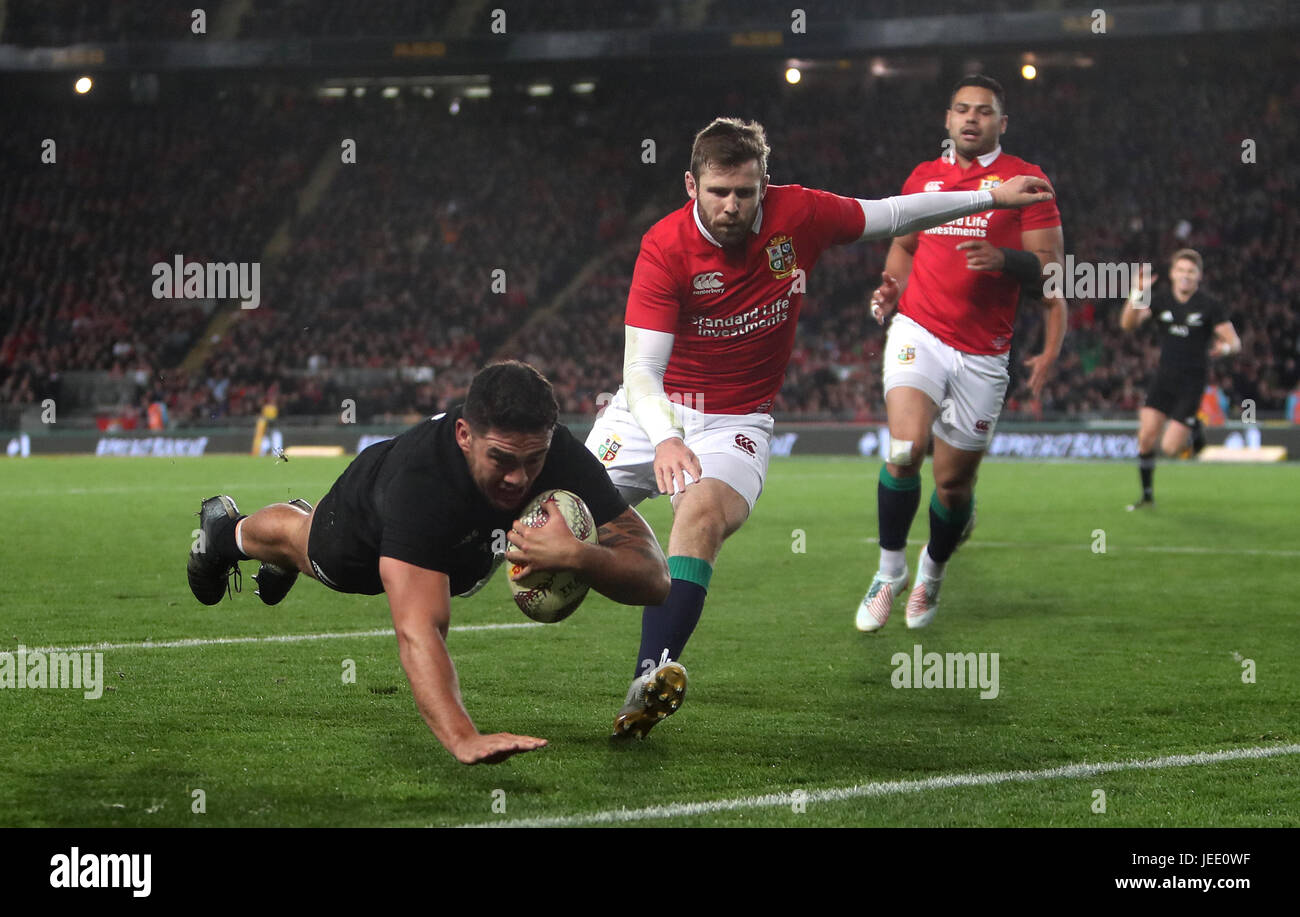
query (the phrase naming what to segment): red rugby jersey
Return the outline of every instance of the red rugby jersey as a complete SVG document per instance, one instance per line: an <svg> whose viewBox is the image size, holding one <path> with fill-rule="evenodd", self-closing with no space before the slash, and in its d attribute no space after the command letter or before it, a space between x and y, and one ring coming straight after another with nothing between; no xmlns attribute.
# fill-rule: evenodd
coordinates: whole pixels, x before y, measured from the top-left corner
<svg viewBox="0 0 1300 917"><path fill-rule="evenodd" d="M667 394L687 406L710 414L739 414L769 411L782 384L795 339L795 326L803 299L799 276L805 280L827 246L857 241L865 231L865 216L857 200L795 185L769 186L758 216L758 232L750 233L744 251L728 252L704 235L694 218L694 200L656 223L642 238L626 309L625 324L676 335L664 382Z"/></svg>
<svg viewBox="0 0 1300 917"><path fill-rule="evenodd" d="M978 354L997 354L1009 351L1020 288L1017 280L1002 272L968 270L964 253L955 247L964 241L986 240L995 247L1022 249L1021 231L1047 228L1062 225L1055 199L1018 209L992 210L970 215L919 233L908 282L900 300L899 312L914 320L949 345L961 351ZM966 170L942 157L918 165L904 184L901 192L987 190L1020 174L1047 178L1037 166L1002 152L985 167L976 159Z"/></svg>

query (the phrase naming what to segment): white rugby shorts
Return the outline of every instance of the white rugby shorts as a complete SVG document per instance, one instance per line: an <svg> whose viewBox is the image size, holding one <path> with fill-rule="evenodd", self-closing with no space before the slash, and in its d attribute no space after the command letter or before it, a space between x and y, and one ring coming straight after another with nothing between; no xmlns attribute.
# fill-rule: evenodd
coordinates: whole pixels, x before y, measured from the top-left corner
<svg viewBox="0 0 1300 917"><path fill-rule="evenodd" d="M898 386L917 388L926 394L940 407L931 431L934 435L958 449L969 451L985 451L990 443L1002 408L1009 379L1009 354L985 355L965 353L943 342L918 323L900 314L895 314L889 329L882 358L884 393Z"/></svg>
<svg viewBox="0 0 1300 917"><path fill-rule="evenodd" d="M746 500L751 512L762 490L768 466L774 420L766 413L734 414L705 414L685 406L673 404L678 421L685 434L684 442L699 458L703 477L717 479L733 488ZM644 431L628 409L625 390L621 387L599 416L586 441L586 447L601 461L612 481L632 504L659 494L654 472L654 449Z"/></svg>

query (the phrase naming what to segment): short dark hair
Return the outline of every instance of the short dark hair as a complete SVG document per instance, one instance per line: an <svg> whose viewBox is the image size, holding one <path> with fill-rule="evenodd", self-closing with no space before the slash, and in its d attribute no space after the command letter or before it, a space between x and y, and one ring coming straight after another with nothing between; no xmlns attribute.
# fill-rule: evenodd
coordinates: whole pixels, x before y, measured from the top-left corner
<svg viewBox="0 0 1300 917"><path fill-rule="evenodd" d="M512 433L550 432L558 421L558 407L551 384L540 372L527 363L512 360L491 364L477 373L471 382L462 415L476 434L483 434L490 430Z"/></svg>
<svg viewBox="0 0 1300 917"><path fill-rule="evenodd" d="M770 151L763 126L757 122L747 122L731 116L716 119L696 135L692 149L690 171L698 183L703 170L710 165L718 168L732 169L754 159L758 162L760 175L766 175L768 158Z"/></svg>
<svg viewBox="0 0 1300 917"><path fill-rule="evenodd" d="M961 88L968 86L973 86L990 90L994 95L997 101L1000 114L1006 114L1005 92L1001 84L993 78L978 74L969 74L960 79L953 87L950 96L950 108L952 99Z"/></svg>

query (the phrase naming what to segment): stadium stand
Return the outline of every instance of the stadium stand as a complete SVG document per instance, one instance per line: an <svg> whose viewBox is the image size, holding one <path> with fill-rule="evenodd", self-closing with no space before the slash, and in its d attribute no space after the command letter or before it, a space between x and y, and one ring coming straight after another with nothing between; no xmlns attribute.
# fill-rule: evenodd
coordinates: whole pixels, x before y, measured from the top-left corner
<svg viewBox="0 0 1300 917"><path fill-rule="evenodd" d="M231 6L238 16L237 37L251 39L373 37L445 37L458 32L457 17L468 14L469 33L490 33L495 9L503 9L509 32L572 31L644 28L785 28L790 24L793 9L803 9L810 28L826 23L946 15L980 15L997 12L1060 11L1069 6L1058 0L931 0L803 0L797 6L783 0L523 0L482 3L475 0L368 0L364 3L329 4L307 0L221 0L206 7L214 23L222 7ZM176 0L8 0L3 41L28 46L46 46L88 42L183 40L189 37L193 4ZM1151 0L1112 0L1108 8L1151 4ZM1172 0L1179 3L1195 3L1199 0Z"/></svg>
<svg viewBox="0 0 1300 917"><path fill-rule="evenodd" d="M828 79L815 92L744 86L724 94L666 95L654 83L609 80L592 96L536 100L502 91L450 114L446 100L319 100L292 86L229 91L206 106L33 108L1 141L0 212L7 228L0 260L0 404L32 405L49 396L137 415L162 400L173 426L249 421L271 400L286 414L336 415L347 397L365 418L413 416L439 409L461 396L471 370L490 357L519 355L551 374L566 413L590 414L621 377L623 304L641 231L684 200L680 179L692 133L720 112L765 122L774 147L771 178L869 198L894 194L917 161L939 154L944 86L933 81ZM1295 66L1237 60L1231 86L1194 67L1151 75L1146 97L1184 99L1182 106L1154 109L1105 68L1056 73L1041 85L1010 84L1008 150L1041 163L1059 190L1068 251L1081 261L1157 261L1184 244L1205 252L1208 290L1226 300L1243 339L1243 355L1218 366L1213 380L1233 404L1252 397L1261 411L1280 412L1297 383L1296 177L1290 170L1256 169L1240 161L1241 140L1252 136L1278 162L1300 153L1295 123L1286 114L1300 99ZM832 250L813 273L778 417L859 420L882 417L878 354L882 335L865 308L887 250L882 244ZM1040 401L1013 382L1008 417L1132 416L1154 358L1154 338L1118 333L1118 300L1075 299L1058 373ZM179 252L194 260L264 262L261 307L235 316L206 302L153 298L150 266ZM44 136L59 136L62 168L42 167L30 154ZM346 137L358 138L360 164L322 173ZM1037 318L1026 308L1016 342L1018 356L1037 351ZM328 177L303 213L298 202L319 173ZM655 166L639 158L645 136L659 142ZM506 291L491 289L498 268Z"/></svg>

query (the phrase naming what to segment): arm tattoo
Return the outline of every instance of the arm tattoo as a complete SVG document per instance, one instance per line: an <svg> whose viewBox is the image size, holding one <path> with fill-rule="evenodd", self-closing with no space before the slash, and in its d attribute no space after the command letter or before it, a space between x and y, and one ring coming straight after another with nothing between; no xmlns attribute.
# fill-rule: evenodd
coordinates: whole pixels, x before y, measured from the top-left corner
<svg viewBox="0 0 1300 917"><path fill-rule="evenodd" d="M629 550L651 562L657 561L662 555L657 543L638 515L629 515L625 514L608 522L598 529L598 541L600 546L616 550Z"/></svg>

